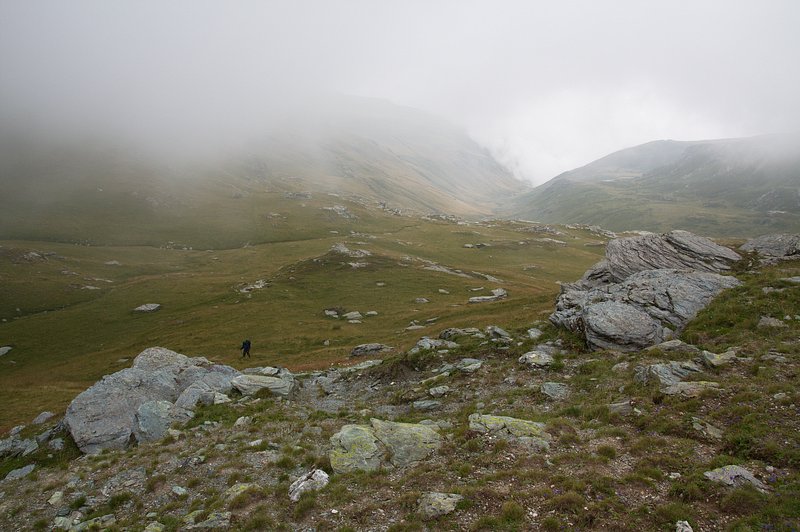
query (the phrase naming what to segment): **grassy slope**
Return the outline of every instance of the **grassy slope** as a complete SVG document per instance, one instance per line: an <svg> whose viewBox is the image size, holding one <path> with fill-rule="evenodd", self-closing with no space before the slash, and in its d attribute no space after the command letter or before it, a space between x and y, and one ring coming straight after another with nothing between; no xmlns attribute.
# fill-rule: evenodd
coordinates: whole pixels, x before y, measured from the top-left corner
<svg viewBox="0 0 800 532"><path fill-rule="evenodd" d="M407 349L423 334L434 334L446 326L501 324L523 325L548 315L558 288L554 281L576 278L602 254L602 248L582 246L592 236L576 230L565 248L538 242L511 223L464 225L388 216L347 203L361 217L356 221L335 217L304 228L299 239L227 250L199 251L134 247L96 247L29 241L4 241L0 250L0 316L0 342L15 349L0 360L0 429L30 419L44 409L58 410L101 376L130 365L129 359L146 347L157 345L239 366L237 347L245 336L254 342L253 359L247 365L282 364L294 369L320 367L345 359L353 345L376 340ZM299 228L325 211L287 199L280 204L287 226ZM466 278L425 270L421 259L433 260L450 267L494 275L505 281L502 285L477 278ZM323 317L322 309L335 306L380 313L359 325ZM506 301L467 306L467 299L501 285L511 293ZM364 259L351 259L327 254L333 243L345 241L351 248L368 249L375 255ZM247 296L236 289L259 279L270 279L270 286ZM147 302L161 303L164 309L153 314L135 315L130 309ZM412 319L422 321L440 318L431 330L404 332ZM22 256L31 249L50 256L29 262ZM481 249L465 249L462 244L481 242L491 245ZM370 263L366 268L354 269L345 263L359 260ZM417 297L429 298L429 304L414 304ZM349 235L354 229L375 236ZM121 266L105 265L111 259L121 262ZM468 291L481 285L487 289L483 292ZM100 290L82 289L89 284ZM97 278L114 282L87 280Z"/></svg>

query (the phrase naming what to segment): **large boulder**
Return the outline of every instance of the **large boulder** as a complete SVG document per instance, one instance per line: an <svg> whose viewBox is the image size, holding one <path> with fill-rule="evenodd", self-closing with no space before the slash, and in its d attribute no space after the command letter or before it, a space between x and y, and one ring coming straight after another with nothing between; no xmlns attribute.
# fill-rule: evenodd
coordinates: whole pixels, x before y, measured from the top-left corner
<svg viewBox="0 0 800 532"><path fill-rule="evenodd" d="M757 252L762 258L771 259L780 259L795 258L800 256L800 235L796 234L768 234L749 240L738 249L749 252Z"/></svg>
<svg viewBox="0 0 800 532"><path fill-rule="evenodd" d="M731 263L742 259L737 253L706 238L698 236L686 231L677 230L663 234L650 234L633 237L614 239L607 244L605 258L587 271L580 282L584 287L588 287L611 283L619 283L637 272L662 269L675 269L717 273L729 270Z"/></svg>
<svg viewBox="0 0 800 532"><path fill-rule="evenodd" d="M588 346L597 349L617 349L625 351L633 351L668 340L676 332L681 330L696 314L713 300L722 290L737 286L741 283L734 277L705 272L669 269L639 271L621 282L585 288L580 283L563 286L554 312L549 319L554 324L585 336Z"/></svg>
<svg viewBox="0 0 800 532"><path fill-rule="evenodd" d="M372 471L384 466L393 466L399 468L411 466L425 459L441 446L441 437L431 426L408 423L401 423L371 419L371 425L346 425L330 439L332 446L329 456L332 469L337 473L356 471Z"/></svg>
<svg viewBox="0 0 800 532"><path fill-rule="evenodd" d="M90 454L98 453L104 449L122 449L137 441L145 441L149 439L141 429L137 415L141 406L148 402L163 401L171 405L176 402L185 390L197 382L204 382L213 389L230 390L230 380L239 373L233 368L215 365L203 358L190 358L164 348L154 347L145 350L136 357L132 367L106 376L76 397L68 407L64 419L65 425L82 452ZM178 406L183 409L195 406L187 400Z"/></svg>

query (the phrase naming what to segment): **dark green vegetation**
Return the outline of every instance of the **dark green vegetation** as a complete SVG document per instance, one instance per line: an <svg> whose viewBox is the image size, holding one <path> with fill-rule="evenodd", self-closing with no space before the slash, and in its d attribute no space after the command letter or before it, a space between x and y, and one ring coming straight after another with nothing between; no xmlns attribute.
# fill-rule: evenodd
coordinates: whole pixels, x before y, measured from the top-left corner
<svg viewBox="0 0 800 532"><path fill-rule="evenodd" d="M577 169L564 173L531 191L516 198L506 213L521 218L551 223L584 223L597 224L614 231L631 230L665 231L675 229L683 229L709 236L753 236L771 232L797 232L800 228L800 155L796 149L800 142L797 135L775 136L692 142L656 141L617 152Z"/></svg>

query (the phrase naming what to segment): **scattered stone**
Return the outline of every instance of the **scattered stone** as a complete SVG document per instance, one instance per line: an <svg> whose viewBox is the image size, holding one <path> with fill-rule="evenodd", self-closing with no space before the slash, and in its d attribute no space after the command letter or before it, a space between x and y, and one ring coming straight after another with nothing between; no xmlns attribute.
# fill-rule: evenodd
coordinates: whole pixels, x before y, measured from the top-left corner
<svg viewBox="0 0 800 532"><path fill-rule="evenodd" d="M468 301L470 303L480 303L497 301L506 298L508 294L506 290L502 288L498 288L491 291L492 295L490 296L478 296L470 297Z"/></svg>
<svg viewBox="0 0 800 532"><path fill-rule="evenodd" d="M361 320L363 317L359 311L352 311L342 315L342 319L343 318L349 321L350 320Z"/></svg>
<svg viewBox="0 0 800 532"><path fill-rule="evenodd" d="M653 364L648 366L638 366L635 370L635 381L641 384L646 384L653 379L657 379L662 386L668 386L678 383L683 380L692 373L700 372L702 368L698 364L688 361L671 361L673 362Z"/></svg>
<svg viewBox="0 0 800 532"><path fill-rule="evenodd" d="M786 289L782 288L778 289L779 288L769 287L763 287L761 291L765 294L776 293L783 293Z"/></svg>
<svg viewBox="0 0 800 532"><path fill-rule="evenodd" d="M481 368L483 363L481 360L470 358L465 358L458 361L454 366L454 368L464 373L473 373L477 371Z"/></svg>
<svg viewBox="0 0 800 532"><path fill-rule="evenodd" d="M338 319L339 318L339 314L337 310L333 309L326 309L323 311L325 316L334 318Z"/></svg>
<svg viewBox="0 0 800 532"><path fill-rule="evenodd" d="M177 485L171 488L171 492L177 496L180 497L185 496L189 493L187 489Z"/></svg>
<svg viewBox="0 0 800 532"><path fill-rule="evenodd" d="M538 369L547 367L553 364L554 360L552 355L544 351L539 350L535 350L523 354L518 360L518 362L533 369Z"/></svg>
<svg viewBox="0 0 800 532"><path fill-rule="evenodd" d="M548 450L552 436L544 430L546 425L543 423L502 416L486 415L476 413L469 416L469 427L472 431L497 437L516 441L536 450Z"/></svg>
<svg viewBox="0 0 800 532"><path fill-rule="evenodd" d="M543 333L540 329L536 328L531 328L527 330L527 334L530 339L536 340L540 338L543 334Z"/></svg>
<svg viewBox="0 0 800 532"><path fill-rule="evenodd" d="M56 415L53 413L48 411L44 411L39 414L32 422L32 424L37 425L44 423L52 418Z"/></svg>
<svg viewBox="0 0 800 532"><path fill-rule="evenodd" d="M62 451L64 448L65 444L63 439L61 438L57 438L50 440L48 443L48 448L54 451Z"/></svg>
<svg viewBox="0 0 800 532"><path fill-rule="evenodd" d="M429 492L424 494L419 498L417 512L427 519L434 519L453 512L458 504L464 497L460 495L435 492Z"/></svg>
<svg viewBox="0 0 800 532"><path fill-rule="evenodd" d="M344 243L337 243L332 246L331 252L337 253L352 258L362 258L367 257L373 254L367 250L361 249L352 250L347 247Z"/></svg>
<svg viewBox="0 0 800 532"><path fill-rule="evenodd" d="M699 355L702 351L695 346L685 343L678 339L668 341L648 347L645 351L651 351L658 350L665 354L672 353L686 353Z"/></svg>
<svg viewBox="0 0 800 532"><path fill-rule="evenodd" d="M8 353L12 350L12 347L10 346L4 346L0 347L0 356L6 355Z"/></svg>
<svg viewBox="0 0 800 532"><path fill-rule="evenodd" d="M796 277L781 278L780 280L782 281L791 283L796 284L800 284L800 276L794 276Z"/></svg>
<svg viewBox="0 0 800 532"><path fill-rule="evenodd" d="M762 316L759 321L757 326L760 328L785 328L789 326L782 321L778 319L766 316Z"/></svg>
<svg viewBox="0 0 800 532"><path fill-rule="evenodd" d="M157 521L152 521L145 527L144 532L164 532L165 528L165 526L159 522Z"/></svg>
<svg viewBox="0 0 800 532"><path fill-rule="evenodd" d="M690 524L686 521L677 521L676 523L675 532L693 532L693 530Z"/></svg>
<svg viewBox="0 0 800 532"><path fill-rule="evenodd" d="M707 351L703 351L700 358L701 363L707 367L712 368L717 368L728 364L737 360L735 351L730 350L721 354L717 354Z"/></svg>
<svg viewBox="0 0 800 532"><path fill-rule="evenodd" d="M115 260L112 260L104 262L105 265L116 266L120 266L121 264L119 261Z"/></svg>
<svg viewBox="0 0 800 532"><path fill-rule="evenodd" d="M429 411L437 409L441 406L441 402L436 400L429 400L422 400L414 401L412 404L413 409L419 411Z"/></svg>
<svg viewBox="0 0 800 532"><path fill-rule="evenodd" d="M249 416L242 416L238 418L237 418L233 426L235 428L240 428L244 427L248 425L252 422L252 418Z"/></svg>
<svg viewBox="0 0 800 532"><path fill-rule="evenodd" d="M418 304L425 304L430 302L429 299L423 297L419 297L415 299L414 302Z"/></svg>
<svg viewBox="0 0 800 532"><path fill-rule="evenodd" d="M64 494L62 491L55 491L48 500L48 504L55 507L60 505L61 504L63 500Z"/></svg>
<svg viewBox="0 0 800 532"><path fill-rule="evenodd" d="M706 479L724 484L728 486L737 487L751 485L762 492L767 492L767 486L757 479L754 476L749 470L737 465L728 465L703 473Z"/></svg>
<svg viewBox="0 0 800 532"><path fill-rule="evenodd" d="M329 481L329 475L322 470L318 469L314 469L299 478L289 486L289 497L291 501L295 502L299 501L300 497L304 492L311 491L315 491L321 489L327 485Z"/></svg>
<svg viewBox="0 0 800 532"><path fill-rule="evenodd" d="M151 303L147 303L149 304L144 304L137 307L132 311L136 312L140 312L145 313L154 312L160 310L162 304Z"/></svg>
<svg viewBox="0 0 800 532"><path fill-rule="evenodd" d="M353 348L350 353L350 357L373 356L377 356L394 351L394 348L380 343L368 343L358 345Z"/></svg>
<svg viewBox="0 0 800 532"><path fill-rule="evenodd" d="M661 389L662 393L669 395L681 395L692 398L697 397L707 390L719 390L719 383L706 381L693 381L691 382L680 382Z"/></svg>
<svg viewBox="0 0 800 532"><path fill-rule="evenodd" d="M620 402L612 403L607 405L609 413L613 415L627 416L633 413L633 408L631 402L628 400Z"/></svg>
<svg viewBox="0 0 800 532"><path fill-rule="evenodd" d="M422 337L413 348L409 350L409 354L415 354L421 351L435 349L454 349L460 346L456 343L448 340L436 339L432 339L428 337Z"/></svg>
<svg viewBox="0 0 800 532"><path fill-rule="evenodd" d="M35 468L35 464L30 464L21 468L15 469L9 472L5 477L5 481L17 480L23 478L32 473Z"/></svg>
<svg viewBox="0 0 800 532"><path fill-rule="evenodd" d="M206 520L198 524L191 525L186 528L190 529L206 529L219 530L226 529L230 527L231 512L223 512L215 511L208 515Z"/></svg>
<svg viewBox="0 0 800 532"><path fill-rule="evenodd" d="M621 362L612 366L611 370L616 373L619 373L627 371L631 363L627 362Z"/></svg>
<svg viewBox="0 0 800 532"><path fill-rule="evenodd" d="M701 419L696 417L692 417L692 425L693 429L697 431L707 438L712 439L718 440L722 439L723 435L722 430L706 422Z"/></svg>
<svg viewBox="0 0 800 532"><path fill-rule="evenodd" d="M367 311L365 314L365 316L369 317L373 317L378 315L378 312L376 311Z"/></svg>
<svg viewBox="0 0 800 532"><path fill-rule="evenodd" d="M566 399L569 395L569 389L566 384L554 382L545 382L540 387L541 393L554 400L561 400Z"/></svg>
<svg viewBox="0 0 800 532"><path fill-rule="evenodd" d="M444 289L438 289L438 293L441 294L445 295L449 295L451 293L448 290Z"/></svg>
<svg viewBox="0 0 800 532"><path fill-rule="evenodd" d="M442 397L447 394L450 390L449 386L445 385L433 387L428 390L428 393L433 397L437 398Z"/></svg>
<svg viewBox="0 0 800 532"><path fill-rule="evenodd" d="M110 528L116 523L116 517L112 514L109 514L91 519L74 526L69 529L70 532L82 532L92 530L104 530Z"/></svg>

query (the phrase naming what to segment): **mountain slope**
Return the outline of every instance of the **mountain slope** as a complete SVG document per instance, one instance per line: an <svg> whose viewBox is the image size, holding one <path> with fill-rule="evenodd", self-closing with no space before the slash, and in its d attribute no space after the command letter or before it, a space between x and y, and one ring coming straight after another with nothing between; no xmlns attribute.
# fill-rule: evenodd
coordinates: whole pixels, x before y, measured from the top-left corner
<svg viewBox="0 0 800 532"><path fill-rule="evenodd" d="M250 137L249 142L213 155L196 154L189 158L154 157L127 145L96 143L89 148L76 142L46 143L23 141L11 134L0 135L0 238L122 244L164 245L170 241L189 246L229 247L251 242L273 241L308 233L310 237L328 233L329 209L346 198L361 203L384 203L388 208L476 217L490 214L504 198L526 188L460 129L426 113L376 100L340 97L301 111L291 110ZM277 216L283 216L281 224L295 224L292 231L275 230ZM287 196L302 201L286 201Z"/></svg>
<svg viewBox="0 0 800 532"><path fill-rule="evenodd" d="M721 236L758 234L773 231L797 231L800 227L800 135L771 135L750 138L687 142L657 141L619 151L579 168L562 174L535 189L516 198L506 215L556 223L574 222L598 224L613 230L641 229L655 231L677 228Z"/></svg>

